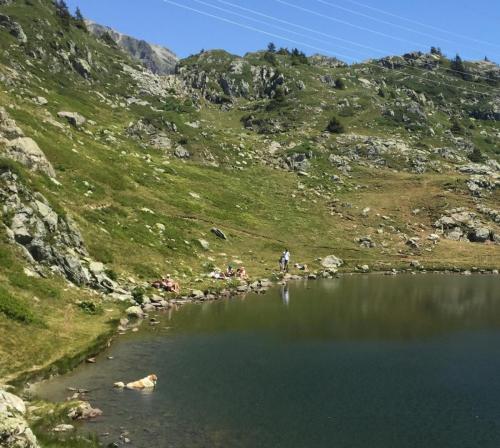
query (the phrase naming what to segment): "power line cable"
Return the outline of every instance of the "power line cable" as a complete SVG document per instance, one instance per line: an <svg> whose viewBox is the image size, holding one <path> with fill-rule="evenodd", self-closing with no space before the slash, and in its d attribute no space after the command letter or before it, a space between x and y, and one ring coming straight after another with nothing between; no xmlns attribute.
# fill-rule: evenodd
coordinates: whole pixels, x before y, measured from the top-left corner
<svg viewBox="0 0 500 448"><path fill-rule="evenodd" d="M231 14L244 19L249 20L275 28L282 31L319 42L324 43L324 40L312 37L305 34L296 32L289 29L277 25L273 25L261 20L250 17L233 11L222 8L212 4L206 2L202 0L191 0L194 2L210 7L228 14ZM352 49L348 47L340 46L338 47L343 49L351 52ZM351 57L348 59L354 60L357 58ZM230 3L228 2L221 2L224 3Z"/></svg>
<svg viewBox="0 0 500 448"><path fill-rule="evenodd" d="M402 38L382 32L375 30L344 20L303 7L289 2L285 0L273 0L282 4L307 13L338 23L354 28L374 34L382 36L390 39L423 47L427 47L427 44L419 43Z"/></svg>
<svg viewBox="0 0 500 448"><path fill-rule="evenodd" d="M374 51L381 51L373 47L361 44L345 39L323 32L291 22L248 8L223 0L215 0L220 3L260 16L290 26L312 33L326 37L335 40L353 45L358 47L363 48ZM384 51L383 54L387 54Z"/></svg>
<svg viewBox="0 0 500 448"><path fill-rule="evenodd" d="M315 1L324 5L344 11L354 15L360 16L379 23L397 28L413 33L439 40L450 43L455 44L456 42L452 40L437 36L436 35L421 31L402 25L382 19L373 16L353 9L323 0L315 0ZM477 47L473 47L467 44L462 44L465 46L472 49L479 54L482 54L482 50L478 50Z"/></svg>
<svg viewBox="0 0 500 448"><path fill-rule="evenodd" d="M291 22L266 14L260 12L253 9L243 7L225 0L214 0L231 7L246 11L259 16L307 31L316 34L328 37L330 39L338 40L356 46L377 52L383 55L387 55L387 52L378 48L373 47L360 44L351 40L339 38L330 34L322 32ZM446 71L463 75L467 75L469 73L441 66L440 68ZM286 32L290 32L297 35L318 41L323 42L317 39L285 29ZM345 47L341 47L350 51L354 51L359 54L369 55L367 53L362 53ZM428 73L428 71L414 66L413 68L424 73ZM490 80L490 78L478 74L474 74L479 78ZM249 20L254 20L256 19L237 14L241 17L243 17ZM266 23L267 26L275 27L275 25L268 24ZM224 12L233 13L229 10L223 10ZM207 4L198 0L192 0L199 2ZM208 6L216 8L213 4ZM276 28L283 30L282 26ZM467 82L473 82L467 80L463 80ZM265 22L259 21L260 24Z"/></svg>
<svg viewBox="0 0 500 448"><path fill-rule="evenodd" d="M171 0L162 0L163 2L209 17L252 31L290 42L296 44L311 48L328 54L349 58L350 57L339 53L336 54L329 50L311 45L303 42L273 33L251 26L247 25L197 9L189 6L183 5ZM476 91L477 90L471 90L440 81L431 80L427 78L415 75L411 75L418 79L438 85L442 86L446 86L466 92L482 95L490 95L489 93ZM402 72L396 69L392 69L369 62L363 64L372 66L378 69L384 69L391 72L401 74L408 77L408 73Z"/></svg>
<svg viewBox="0 0 500 448"><path fill-rule="evenodd" d="M416 20L407 18L393 13L383 9L364 4L355 0L344 0L350 3L382 14L420 26L436 31L450 35L457 38L467 39L474 42L498 48L500 48L500 45L461 34L449 31L439 27L432 26Z"/></svg>

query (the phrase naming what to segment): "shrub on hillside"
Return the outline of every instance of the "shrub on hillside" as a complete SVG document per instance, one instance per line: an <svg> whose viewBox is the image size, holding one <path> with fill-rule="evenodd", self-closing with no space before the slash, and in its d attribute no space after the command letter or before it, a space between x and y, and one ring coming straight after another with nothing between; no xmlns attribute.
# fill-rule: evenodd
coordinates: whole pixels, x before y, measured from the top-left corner
<svg viewBox="0 0 500 448"><path fill-rule="evenodd" d="M469 160L473 162L474 163L480 163L484 162L485 159L479 148L475 147L471 154L468 156Z"/></svg>
<svg viewBox="0 0 500 448"><path fill-rule="evenodd" d="M0 313L2 313L9 318L16 321L27 324L34 323L38 320L35 316L33 312L23 303L8 293L9 292L0 286Z"/></svg>
<svg viewBox="0 0 500 448"><path fill-rule="evenodd" d="M344 90L346 87L344 80L341 78L339 78L335 80L335 88L339 90Z"/></svg>
<svg viewBox="0 0 500 448"><path fill-rule="evenodd" d="M339 121L337 117L333 116L335 117L332 117L327 126L326 129L328 132L333 133L340 134L345 132L345 128L343 124Z"/></svg>
<svg viewBox="0 0 500 448"><path fill-rule="evenodd" d="M132 296L135 301L139 304L142 304L144 300L144 296L145 292L143 288L137 287L132 291Z"/></svg>

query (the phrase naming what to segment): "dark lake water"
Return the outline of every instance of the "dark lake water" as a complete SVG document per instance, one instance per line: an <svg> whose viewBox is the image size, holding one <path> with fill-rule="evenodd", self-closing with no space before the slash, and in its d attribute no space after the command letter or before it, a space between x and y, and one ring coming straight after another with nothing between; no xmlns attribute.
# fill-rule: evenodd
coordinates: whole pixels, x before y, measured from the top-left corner
<svg viewBox="0 0 500 448"><path fill-rule="evenodd" d="M70 374L42 385L38 392L46 398L62 400L68 395L67 386L91 389L89 401L104 411L104 417L86 425L87 430L111 434L102 438L105 443L115 441L124 429L129 432L130 447L249 447L424 448L498 448L500 444L500 278L493 276L447 276L443 275L389 276L344 276L334 280L290 284L287 289L278 287L263 295L255 295L202 305L190 305L161 317L161 326L144 325L139 333L121 336L109 350L98 357L96 364L82 366ZM143 392L112 389L115 381L132 381L154 372L159 378L155 391Z"/></svg>

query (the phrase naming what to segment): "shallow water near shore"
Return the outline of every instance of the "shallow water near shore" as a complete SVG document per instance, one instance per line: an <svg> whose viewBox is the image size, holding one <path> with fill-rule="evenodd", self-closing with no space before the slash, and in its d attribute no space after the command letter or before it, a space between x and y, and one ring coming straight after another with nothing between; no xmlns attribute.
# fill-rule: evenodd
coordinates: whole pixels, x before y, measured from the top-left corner
<svg viewBox="0 0 500 448"><path fill-rule="evenodd" d="M366 275L314 282L300 282L272 289L265 295L254 294L212 303L190 305L160 316L161 325L151 326L145 321L139 332L118 337L110 349L98 356L96 364L82 365L73 372L37 386L37 393L45 399L63 400L71 394L66 387L90 388L89 401L104 411L104 416L84 426L86 430L110 434L101 438L104 444L118 440L121 433L127 430L131 447L322 447L355 448L420 447L487 448L500 446L500 278L496 276L462 276L440 275L394 276ZM144 392L112 389L113 382L135 380L154 372L159 378L156 390Z"/></svg>

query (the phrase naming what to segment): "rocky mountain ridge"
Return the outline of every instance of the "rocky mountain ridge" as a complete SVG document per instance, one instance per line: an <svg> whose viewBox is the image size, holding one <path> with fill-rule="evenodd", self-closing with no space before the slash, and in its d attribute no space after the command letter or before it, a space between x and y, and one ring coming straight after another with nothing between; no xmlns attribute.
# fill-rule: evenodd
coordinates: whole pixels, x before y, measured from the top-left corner
<svg viewBox="0 0 500 448"><path fill-rule="evenodd" d="M103 38L104 35L110 38L122 49L133 58L141 62L147 69L156 74L164 75L174 73L179 59L172 51L162 46L150 43L143 40L132 37L119 32L109 27L87 20L86 23L88 30L98 37Z"/></svg>

